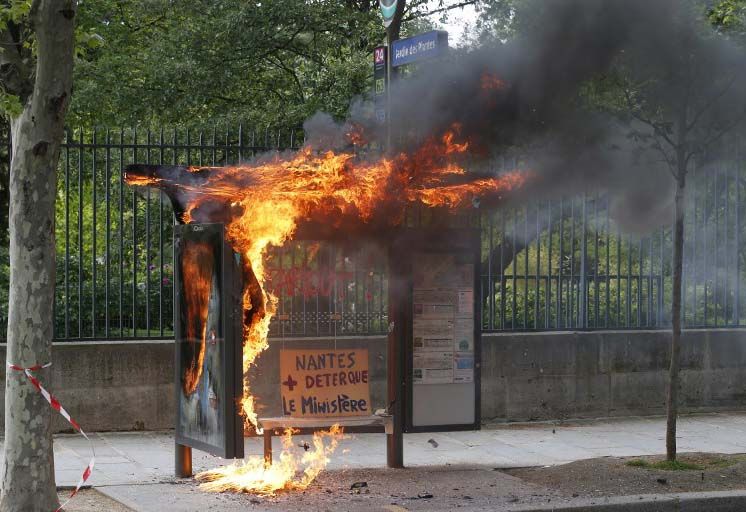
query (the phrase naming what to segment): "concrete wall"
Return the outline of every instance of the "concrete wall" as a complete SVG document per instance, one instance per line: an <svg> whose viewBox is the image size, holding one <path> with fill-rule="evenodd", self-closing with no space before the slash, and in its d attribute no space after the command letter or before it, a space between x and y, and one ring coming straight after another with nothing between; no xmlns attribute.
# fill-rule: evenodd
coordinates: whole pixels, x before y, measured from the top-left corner
<svg viewBox="0 0 746 512"><path fill-rule="evenodd" d="M61 403L86 431L160 429L173 427L174 395L173 342L146 341L142 342L75 342L55 343L53 347L53 364L51 368L38 373L45 387L58 398ZM70 431L71 427L62 417L55 413L54 420L54 431ZM4 411L5 377L0 382L0 398L4 426ZM6 353L5 344L0 344L0 357L5 361ZM19 374L15 374L13 378L26 378Z"/></svg>
<svg viewBox="0 0 746 512"><path fill-rule="evenodd" d="M482 387L482 415L484 420L517 421L659 414L664 411L666 378L669 354L669 333L655 331L612 331L605 332L511 333L483 336ZM87 431L172 428L173 424L174 396L173 385L173 342L91 342L54 344L52 368L42 373L42 379ZM682 406L685 411L746 410L746 330L696 330L685 332L682 350ZM273 340L252 373L253 391L257 395L262 415L279 415L279 349L305 346L319 348L369 348L372 408L385 407L386 341L384 337L350 337L333 340L307 339ZM59 417L54 425L57 431L69 430L69 426ZM4 379L0 379L0 402L4 396ZM0 357L5 358L5 346L0 344Z"/></svg>
<svg viewBox="0 0 746 512"><path fill-rule="evenodd" d="M665 391L670 350L670 333L658 331L609 331L505 334L483 336L482 393L482 414L484 419L515 421L662 414L665 407ZM746 330L688 330L683 335L681 357L681 410L693 412L746 409Z"/></svg>

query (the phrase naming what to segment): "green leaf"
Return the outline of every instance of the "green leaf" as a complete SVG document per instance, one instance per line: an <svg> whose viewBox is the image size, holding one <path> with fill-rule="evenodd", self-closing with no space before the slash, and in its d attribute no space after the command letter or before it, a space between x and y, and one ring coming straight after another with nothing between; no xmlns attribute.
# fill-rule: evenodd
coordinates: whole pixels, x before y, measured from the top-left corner
<svg viewBox="0 0 746 512"><path fill-rule="evenodd" d="M13 118L17 117L21 114L23 110L23 106L18 96L14 95L4 92L0 92L0 111L8 117Z"/></svg>

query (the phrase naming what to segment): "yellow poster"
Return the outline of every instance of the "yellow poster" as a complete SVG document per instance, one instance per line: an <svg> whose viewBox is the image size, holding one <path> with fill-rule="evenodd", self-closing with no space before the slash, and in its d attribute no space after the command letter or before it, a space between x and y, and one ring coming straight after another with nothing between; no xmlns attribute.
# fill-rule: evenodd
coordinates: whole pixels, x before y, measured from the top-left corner
<svg viewBox="0 0 746 512"><path fill-rule="evenodd" d="M351 349L347 350L280 350L280 381L283 411L285 416L302 417L371 416L367 349Z"/></svg>

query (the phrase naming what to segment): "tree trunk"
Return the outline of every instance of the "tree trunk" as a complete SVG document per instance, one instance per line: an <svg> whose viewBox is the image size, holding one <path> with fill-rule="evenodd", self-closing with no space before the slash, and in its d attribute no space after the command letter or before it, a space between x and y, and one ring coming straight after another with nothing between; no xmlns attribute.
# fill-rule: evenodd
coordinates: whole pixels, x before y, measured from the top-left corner
<svg viewBox="0 0 746 512"><path fill-rule="evenodd" d="M71 94L73 57L75 2L71 0L42 0L33 3L29 17L36 34L37 60L33 93L26 100L22 114L11 120L12 148L9 227L10 249L10 285L7 342L7 362L26 367L51 361L55 275L55 236L54 232L56 181L56 173L64 127L64 118ZM0 512L51 512L58 506L54 474L53 445L51 430L52 410L44 399L20 372L7 370L6 375L5 406L5 435ZM48 380L49 371L41 371L41 380Z"/></svg>
<svg viewBox="0 0 746 512"><path fill-rule="evenodd" d="M673 259L672 320L671 355L667 400L667 415L666 448L667 460L672 461L676 460L676 435L678 408L679 370L681 327L681 306L684 228L685 188L685 174L680 172L680 177L677 181L677 186L675 200L675 215Z"/></svg>

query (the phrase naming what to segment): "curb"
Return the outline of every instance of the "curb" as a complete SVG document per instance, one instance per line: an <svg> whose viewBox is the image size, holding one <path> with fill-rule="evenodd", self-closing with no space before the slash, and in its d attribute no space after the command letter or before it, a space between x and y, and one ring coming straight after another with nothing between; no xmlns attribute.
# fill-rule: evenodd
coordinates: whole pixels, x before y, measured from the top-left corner
<svg viewBox="0 0 746 512"><path fill-rule="evenodd" d="M103 485L101 486L96 486L95 490L114 501L133 511L140 510L137 504L132 502L127 498L120 495L116 492L117 485ZM138 483L133 485L139 485Z"/></svg>
<svg viewBox="0 0 746 512"><path fill-rule="evenodd" d="M741 512L746 511L746 490L732 491L700 492L669 494L654 494L585 499L571 503L540 507L533 506L510 509L516 512Z"/></svg>

